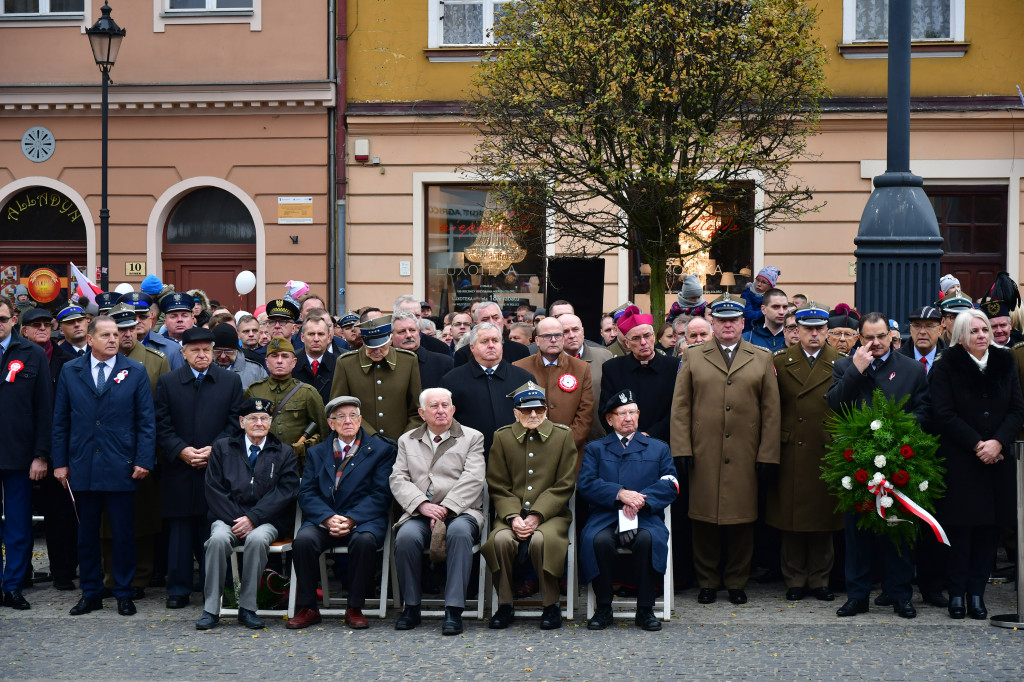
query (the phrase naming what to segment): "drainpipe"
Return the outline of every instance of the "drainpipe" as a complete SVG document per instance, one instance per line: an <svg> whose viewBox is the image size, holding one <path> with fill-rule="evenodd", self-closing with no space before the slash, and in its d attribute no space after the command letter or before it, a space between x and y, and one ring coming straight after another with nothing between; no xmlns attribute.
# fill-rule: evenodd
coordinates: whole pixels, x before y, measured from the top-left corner
<svg viewBox="0 0 1024 682"><path fill-rule="evenodd" d="M346 191L347 185L345 144L346 146L345 121L345 114L347 107L347 2L343 0L331 0L332 5L337 4L335 37L332 43L334 58L337 99L332 130L332 153L334 209L336 228L334 234L333 254L334 278L334 297L336 314L343 314L347 307L346 293L347 287L346 262Z"/></svg>
<svg viewBox="0 0 1024 682"><path fill-rule="evenodd" d="M329 110L328 170L329 176L329 204L332 208L329 214L328 246L327 250L329 267L327 287L327 303L329 307L334 299L333 293L336 289L336 265L334 255L334 248L337 231L337 224L333 209L336 204L335 162L336 152L335 128L337 117L337 105ZM336 62L335 51L337 46L335 17L337 0L328 0L328 15L327 20L329 47L328 64L328 79L336 82Z"/></svg>

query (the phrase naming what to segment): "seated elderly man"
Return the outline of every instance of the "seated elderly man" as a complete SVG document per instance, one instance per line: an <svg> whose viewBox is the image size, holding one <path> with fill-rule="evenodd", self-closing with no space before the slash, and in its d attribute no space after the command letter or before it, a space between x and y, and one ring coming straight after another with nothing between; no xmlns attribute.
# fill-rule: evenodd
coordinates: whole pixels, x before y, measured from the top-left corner
<svg viewBox="0 0 1024 682"><path fill-rule="evenodd" d="M273 403L262 399L252 398L244 402L240 411L239 422L244 434L218 440L213 444L206 471L205 492L212 524L209 538L205 544L205 610L195 626L199 630L210 630L219 622L220 606L228 559L234 547L244 545L238 602L238 622L251 629L263 629L264 623L257 615L257 593L268 558L270 545L278 537L290 537L293 532L292 505L299 489L299 473L296 458L290 446L281 443L269 433Z"/></svg>
<svg viewBox="0 0 1024 682"><path fill-rule="evenodd" d="M377 551L383 547L392 499L388 479L396 458L395 444L362 425L359 399L352 396L337 396L328 403L324 411L335 437L308 450L298 497L305 521L293 541L294 572L292 589L296 589L296 615L285 623L287 629L302 629L322 621L317 607L316 588L319 575L319 556L327 549L343 545L348 546L348 604L345 621L353 629L367 629L368 623L362 611L375 574Z"/></svg>
<svg viewBox="0 0 1024 682"><path fill-rule="evenodd" d="M618 546L632 551L632 575L637 587L636 625L647 631L660 631L661 625L653 611L657 576L666 572L669 533L664 521L664 509L677 498L679 487L670 450L666 443L638 432L638 408L632 390L626 389L611 395L602 411L613 430L605 437L586 446L577 485L580 497L590 504L590 515L581 534L579 556L582 581L592 583L598 607L587 625L590 630L603 630L612 623L612 577Z"/></svg>
<svg viewBox="0 0 1024 682"><path fill-rule="evenodd" d="M445 615L442 626L442 635L455 635L463 632L462 617L468 584L472 572L473 546L479 538L482 516L485 468L482 432L460 425L453 417L455 411L450 391L442 388L428 388L419 395L419 414L425 423L401 436L398 442L398 454L390 479L391 492L404 513L398 521L395 545L395 562L405 609L394 626L399 630L414 629L420 622L421 572L424 549L429 546L431 562L446 562Z"/></svg>
<svg viewBox="0 0 1024 682"><path fill-rule="evenodd" d="M488 626L493 629L506 629L514 620L512 578L517 559L527 554L540 580L543 609L540 629L558 629L561 625L558 579L564 574L571 514L568 504L575 488L577 453L571 432L568 427L548 421L545 392L533 382L527 382L511 394L516 422L497 430L489 456L487 481L495 516L495 526L481 551L493 573L500 606Z"/></svg>

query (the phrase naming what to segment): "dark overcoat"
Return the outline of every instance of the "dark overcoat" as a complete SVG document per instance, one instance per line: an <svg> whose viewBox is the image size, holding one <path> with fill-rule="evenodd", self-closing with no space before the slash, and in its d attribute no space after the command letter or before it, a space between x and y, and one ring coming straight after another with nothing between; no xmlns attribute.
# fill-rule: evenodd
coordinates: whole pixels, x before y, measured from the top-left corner
<svg viewBox="0 0 1024 682"><path fill-rule="evenodd" d="M322 398L324 406L329 402L337 359L335 355L326 353L322 356L315 375L314 375L307 355L297 349L296 363L292 371L292 377L313 387Z"/></svg>
<svg viewBox="0 0 1024 682"><path fill-rule="evenodd" d="M441 387L443 376L453 368L453 362L451 356L446 353L433 352L423 345L415 351L418 358L422 389Z"/></svg>
<svg viewBox="0 0 1024 682"><path fill-rule="evenodd" d="M636 399L639 412L638 430L660 440L668 442L670 438L672 399L679 363L677 358L657 354L644 366L630 353L613 358L603 364L600 405L604 405L609 397L617 392L627 388L631 389ZM602 418L602 426L607 432L611 432L611 426Z"/></svg>
<svg viewBox="0 0 1024 682"><path fill-rule="evenodd" d="M945 350L928 374L934 417L934 426L940 437L939 457L945 460L947 493L938 505L942 524L962 526L993 525L1016 522L1016 482L1013 443L1024 420L1024 400L1011 351L991 346L984 373L961 345L957 344ZM973 450L978 442L993 439L1001 442L1004 459L994 464L983 464Z"/></svg>
<svg viewBox="0 0 1024 682"><path fill-rule="evenodd" d="M114 367L101 392L97 391L92 375L90 361L91 353L79 357L64 365L59 378L53 416L51 457L54 468L69 467L69 483L73 491L131 492L137 488L137 481L132 478L135 465L152 472L155 466L155 417L149 378L144 365L117 354Z"/></svg>
<svg viewBox="0 0 1024 682"><path fill-rule="evenodd" d="M834 531L843 528L843 518L835 509L837 501L821 478L822 459L828 442L826 422L832 413L827 404L826 393L832 381L833 366L842 354L826 344L819 351L813 369L801 346L797 344L774 354L773 361L778 379L781 409L781 450L777 484L767 489L766 522L779 530L798 532Z"/></svg>
<svg viewBox="0 0 1024 682"><path fill-rule="evenodd" d="M930 417L930 401L925 369L919 362L897 352L890 352L888 357L876 371L869 366L862 374L853 364L852 357L843 357L836 361L833 370L833 382L827 393L829 406L833 411L838 412L844 407L860 407L870 402L875 388L880 388L886 397L899 399L905 396L910 396L903 409L913 414L922 426L928 425Z"/></svg>
<svg viewBox="0 0 1024 682"><path fill-rule="evenodd" d="M49 458L51 446L51 427L53 391L49 366L45 352L40 346L12 332L7 349L0 361L0 410L8 426L0 452L0 470L28 471L34 458Z"/></svg>
<svg viewBox="0 0 1024 682"><path fill-rule="evenodd" d="M360 446L350 459L337 490L335 490L335 465L333 437L307 450L298 499L304 518L303 525L318 525L332 516L339 515L351 518L355 524L354 530L371 533L375 537L378 548L382 547L386 534L388 515L393 499L388 481L398 452L394 443L376 434L371 435L364 429L360 429Z"/></svg>
<svg viewBox="0 0 1024 682"><path fill-rule="evenodd" d="M452 393L452 403L455 408L455 417L462 424L480 431L484 436L484 452L489 456L495 433L498 429L515 421L512 399L505 397L528 381L535 381L535 377L527 371L502 360L496 367L493 375L487 375L478 363L474 361L454 368L443 377L441 385Z"/></svg>
<svg viewBox="0 0 1024 682"><path fill-rule="evenodd" d="M162 456L160 481L162 497L161 511L164 518L179 518L193 516L206 517L208 512L205 489L205 469L194 468L181 460L178 454L186 447L202 448L213 445L217 440L240 433L238 416L243 398L241 383L238 375L215 364L211 364L199 389L195 388L195 378L191 367L186 365L161 376L158 380L154 403L156 412L157 436Z"/></svg>
<svg viewBox="0 0 1024 682"><path fill-rule="evenodd" d="M652 537L652 568L663 575L667 568L669 531L664 522L664 509L678 497L679 489L672 457L668 445L662 441L636 433L624 449L617 434L613 432L602 439L586 445L577 485L579 499L589 504L590 515L582 531L578 556L581 580L585 583L592 581L600 573L593 544L596 534L608 526L618 523L618 511L622 507L617 501L618 492L623 488L646 494L646 505L638 514L639 528L649 531Z"/></svg>

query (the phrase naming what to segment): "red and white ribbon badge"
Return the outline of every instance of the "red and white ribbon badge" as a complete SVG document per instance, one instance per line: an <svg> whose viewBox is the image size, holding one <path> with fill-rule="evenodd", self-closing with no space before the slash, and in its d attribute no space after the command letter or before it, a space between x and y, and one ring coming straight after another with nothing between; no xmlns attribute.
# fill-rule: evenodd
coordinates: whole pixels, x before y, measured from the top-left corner
<svg viewBox="0 0 1024 682"><path fill-rule="evenodd" d="M562 374L558 380L558 385L560 389L566 392L571 392L577 389L579 383L576 377L570 374Z"/></svg>
<svg viewBox="0 0 1024 682"><path fill-rule="evenodd" d="M123 368L116 376L113 380L118 384L126 378L128 374L128 370Z"/></svg>
<svg viewBox="0 0 1024 682"><path fill-rule="evenodd" d="M24 362L15 359L10 361L7 368L6 382L13 382L15 377L24 367Z"/></svg>
<svg viewBox="0 0 1024 682"><path fill-rule="evenodd" d="M938 540L945 545L951 545L943 528L933 516L900 491L895 489L891 483L878 473L867 484L869 491L876 496L876 512L881 518L885 519L891 523L905 521L905 519L886 519L885 509L892 504L887 505L883 504L883 499L888 498L890 495L900 502L904 509L918 517L930 527Z"/></svg>

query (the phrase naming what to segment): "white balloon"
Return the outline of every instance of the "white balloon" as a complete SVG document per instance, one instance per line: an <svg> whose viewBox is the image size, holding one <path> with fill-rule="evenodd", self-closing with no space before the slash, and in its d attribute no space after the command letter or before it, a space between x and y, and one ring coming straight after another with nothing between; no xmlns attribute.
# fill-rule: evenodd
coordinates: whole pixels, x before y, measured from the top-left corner
<svg viewBox="0 0 1024 682"><path fill-rule="evenodd" d="M134 291L134 289L132 285L128 283L121 283L115 287L114 291L119 294L123 294L130 293Z"/></svg>
<svg viewBox="0 0 1024 682"><path fill-rule="evenodd" d="M236 277L235 284L237 292L241 295L245 295L251 292L256 287L256 275L251 271L246 270L239 273Z"/></svg>

